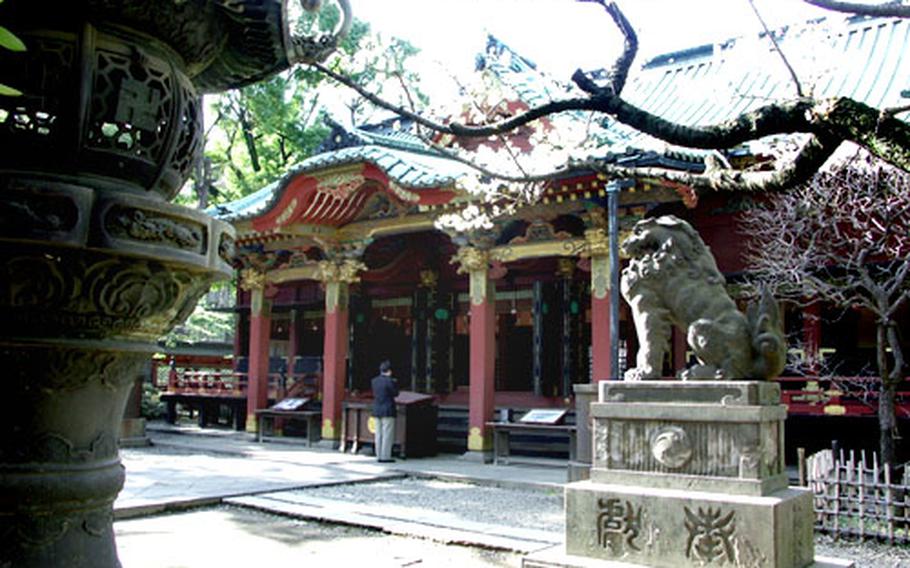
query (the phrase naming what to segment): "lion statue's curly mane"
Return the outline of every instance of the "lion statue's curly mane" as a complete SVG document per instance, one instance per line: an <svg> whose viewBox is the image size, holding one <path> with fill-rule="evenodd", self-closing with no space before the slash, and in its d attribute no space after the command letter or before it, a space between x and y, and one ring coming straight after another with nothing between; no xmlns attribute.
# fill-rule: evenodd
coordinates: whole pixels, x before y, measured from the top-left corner
<svg viewBox="0 0 910 568"><path fill-rule="evenodd" d="M672 324L686 331L688 343L699 362L679 374L684 379L768 379L778 375L784 367L786 346L781 327L777 305L767 293L757 303L750 306L748 316L739 311L725 289L725 280L708 248L695 230L686 222L674 216L643 219L636 224L631 235L622 243L622 250L631 260L622 273L621 293L631 307L640 347L636 359L636 366L625 373L626 380L660 378L665 354L669 348Z"/></svg>

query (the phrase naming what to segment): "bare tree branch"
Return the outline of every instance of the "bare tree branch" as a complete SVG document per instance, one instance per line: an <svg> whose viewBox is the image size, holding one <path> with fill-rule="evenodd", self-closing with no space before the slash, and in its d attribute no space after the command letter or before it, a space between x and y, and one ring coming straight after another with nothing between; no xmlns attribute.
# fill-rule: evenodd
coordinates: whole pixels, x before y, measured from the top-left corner
<svg viewBox="0 0 910 568"><path fill-rule="evenodd" d="M638 39L633 27L615 2L608 3L603 0L577 0L582 3L589 2L596 3L603 6L624 38L624 45L623 52L607 73L609 83L606 88L599 87L579 68L571 77L579 88L591 95L602 94L606 89L611 94L618 96L623 90L632 64L637 54L638 46Z"/></svg>
<svg viewBox="0 0 910 568"><path fill-rule="evenodd" d="M754 0L747 0L755 15L762 27L766 36L771 43L774 49L779 56L782 62L787 69L795 86L796 92L798 98L804 98L804 93L800 81L796 73L785 54L783 52L775 36L769 28L763 17L755 4Z"/></svg>
<svg viewBox="0 0 910 568"><path fill-rule="evenodd" d="M579 0L602 5L623 34L625 42L623 53L612 67L609 87L601 87L579 69L571 78L587 96L551 101L503 120L481 125L467 125L456 122L442 122L428 118L410 109L389 102L343 75L320 63L310 65L336 81L354 90L371 103L414 121L419 126L459 137L485 137L501 135L546 116L567 111L600 112L634 129L673 145L690 148L709 149L726 149L770 135L808 133L825 142L820 145L828 150L843 141L851 141L867 149L873 154L905 170L910 170L910 125L894 116L900 109L884 112L849 98L817 99L805 98L765 105L718 124L702 126L690 126L671 122L623 100L621 94L629 68L637 50L637 38L625 17L615 3L602 0ZM806 180L805 174L791 177L780 176L771 185ZM800 170L803 165L817 163L802 156L802 163L787 169L790 173ZM713 186L731 186L739 173L728 182L715 182ZM798 82L792 69L784 58L797 86ZM813 3L828 4L822 0L805 0ZM757 184L748 189L758 189Z"/></svg>
<svg viewBox="0 0 910 568"><path fill-rule="evenodd" d="M906 18L910 17L910 6L901 4L897 4L889 2L877 4L870 4L851 2L845 2L837 0L803 0L804 2L827 10L877 17L893 17Z"/></svg>

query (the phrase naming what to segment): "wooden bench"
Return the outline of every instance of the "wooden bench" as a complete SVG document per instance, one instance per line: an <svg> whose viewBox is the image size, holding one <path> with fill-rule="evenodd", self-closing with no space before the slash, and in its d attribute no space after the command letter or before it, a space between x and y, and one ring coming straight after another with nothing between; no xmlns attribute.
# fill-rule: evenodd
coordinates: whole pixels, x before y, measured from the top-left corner
<svg viewBox="0 0 910 568"><path fill-rule="evenodd" d="M485 424L493 430L494 449L493 454L493 463L497 465L509 463L511 458L510 443L510 437L512 433L525 434L566 434L569 439L568 449L570 462L575 460L576 440L576 425L560 425L512 422L488 422Z"/></svg>
<svg viewBox="0 0 910 568"><path fill-rule="evenodd" d="M318 410L304 410L300 411L290 410L260 409L255 411L258 426L257 431L256 441L261 443L265 435L266 427L268 424L268 431L272 432L274 428L274 421L277 419L282 419L290 422L294 421L305 422L306 426L306 433L305 442L306 446L310 446L315 442L319 441L321 437L320 426L322 412Z"/></svg>

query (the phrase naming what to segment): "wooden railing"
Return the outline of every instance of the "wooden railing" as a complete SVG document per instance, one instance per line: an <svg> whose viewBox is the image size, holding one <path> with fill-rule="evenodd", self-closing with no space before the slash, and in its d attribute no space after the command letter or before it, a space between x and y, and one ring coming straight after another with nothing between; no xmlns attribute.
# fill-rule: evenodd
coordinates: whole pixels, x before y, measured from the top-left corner
<svg viewBox="0 0 910 568"><path fill-rule="evenodd" d="M880 379L876 377L781 377L776 380L781 384L782 396L782 403L788 407L788 413L792 415L865 416L876 416L879 394ZM910 417L910 380L905 379L898 389L896 399L897 413L898 417Z"/></svg>
<svg viewBox="0 0 910 568"><path fill-rule="evenodd" d="M229 370L208 370L172 369L169 373L167 392L181 394L195 394L207 396L246 396L248 385L248 374ZM282 373L269 373L269 399L280 400L290 396L317 396L321 388L321 374L286 375Z"/></svg>

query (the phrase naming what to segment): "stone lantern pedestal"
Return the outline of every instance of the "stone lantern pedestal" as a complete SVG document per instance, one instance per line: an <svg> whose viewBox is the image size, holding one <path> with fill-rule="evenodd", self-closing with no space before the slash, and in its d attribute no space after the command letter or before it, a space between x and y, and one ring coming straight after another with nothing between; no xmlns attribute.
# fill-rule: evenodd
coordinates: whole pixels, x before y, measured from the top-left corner
<svg viewBox="0 0 910 568"><path fill-rule="evenodd" d="M599 402L590 405L593 422L593 463L589 480L569 484L566 489L566 547L525 558L523 567L595 566L680 568L714 566L792 568L852 565L814 557L814 517L810 491L789 487L784 467L784 423L787 409L780 404L780 386L772 382L706 381L600 382Z"/></svg>
<svg viewBox="0 0 910 568"><path fill-rule="evenodd" d="M331 53L338 37L299 38L290 35L284 0L72 0L13 0L0 3L0 23L25 42L25 52L0 51L0 81L20 89L22 96L0 98L0 458L0 567L119 567L112 529L112 505L125 479L116 446L126 399L139 371L157 348L157 340L186 318L213 281L231 277L235 243L230 226L198 212L169 204L189 176L203 144L201 93L221 91L260 81L298 61ZM335 0L343 5L345 31L351 16L346 0Z"/></svg>
<svg viewBox="0 0 910 568"><path fill-rule="evenodd" d="M231 238L230 228L199 213L175 207L158 200L131 196L128 201L116 193L25 177L7 178L0 182L6 208L13 202L25 210L40 211L43 203L54 201L56 212L71 207L70 223L60 223L53 238L39 239L38 230L17 233L15 240L0 225L0 367L4 370L3 395L0 404L0 566L118 566L111 525L112 505L125 476L116 447L126 400L137 376L156 348L155 339L186 317L213 280L230 276L228 248Z"/></svg>

